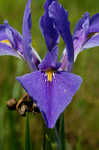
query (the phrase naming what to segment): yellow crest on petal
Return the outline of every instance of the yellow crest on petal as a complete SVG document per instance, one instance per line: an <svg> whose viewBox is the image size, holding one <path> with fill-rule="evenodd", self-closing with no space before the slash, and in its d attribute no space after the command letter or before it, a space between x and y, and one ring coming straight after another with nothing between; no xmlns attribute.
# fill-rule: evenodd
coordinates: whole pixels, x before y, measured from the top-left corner
<svg viewBox="0 0 99 150"><path fill-rule="evenodd" d="M1 41L0 42L1 43L2 43L6 44L11 47L12 47L12 46L9 40L3 40Z"/></svg>
<svg viewBox="0 0 99 150"><path fill-rule="evenodd" d="M52 79L54 72L53 70L48 70L44 73L46 73L49 83L50 81L51 83Z"/></svg>

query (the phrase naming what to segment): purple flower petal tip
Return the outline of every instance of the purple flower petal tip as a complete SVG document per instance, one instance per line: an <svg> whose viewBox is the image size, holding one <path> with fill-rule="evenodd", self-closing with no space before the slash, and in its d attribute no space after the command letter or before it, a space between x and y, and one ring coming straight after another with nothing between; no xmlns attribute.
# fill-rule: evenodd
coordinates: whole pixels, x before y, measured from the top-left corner
<svg viewBox="0 0 99 150"><path fill-rule="evenodd" d="M93 15L90 20L90 27L98 27L99 29L99 13L98 13L94 15Z"/></svg>
<svg viewBox="0 0 99 150"><path fill-rule="evenodd" d="M88 29L89 25L90 16L88 12L86 12L83 16L78 22L74 30L74 37L76 33L82 29L84 29L84 31L85 31Z"/></svg>
<svg viewBox="0 0 99 150"><path fill-rule="evenodd" d="M48 10L49 5L54 1L58 1L56 0L46 0L46 1L44 5L45 10Z"/></svg>

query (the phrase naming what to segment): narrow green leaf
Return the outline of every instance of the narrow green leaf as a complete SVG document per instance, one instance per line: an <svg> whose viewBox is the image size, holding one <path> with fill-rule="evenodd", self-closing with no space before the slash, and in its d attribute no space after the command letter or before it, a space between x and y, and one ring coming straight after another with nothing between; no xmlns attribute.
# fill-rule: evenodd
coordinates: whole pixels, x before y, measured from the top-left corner
<svg viewBox="0 0 99 150"><path fill-rule="evenodd" d="M61 149L64 150L65 150L65 139L64 126L64 112L61 116L60 121L60 133L61 145Z"/></svg>
<svg viewBox="0 0 99 150"><path fill-rule="evenodd" d="M31 150L31 146L30 137L30 130L29 117L29 112L27 112L26 117L26 123L25 136L25 150Z"/></svg>
<svg viewBox="0 0 99 150"><path fill-rule="evenodd" d="M52 150L53 149L52 146L52 140L54 139L53 136L53 129L50 129L46 128L46 127L43 123L43 150Z"/></svg>
<svg viewBox="0 0 99 150"><path fill-rule="evenodd" d="M64 113L63 113L58 120L56 124L56 138L57 146L57 150L65 150L65 143L64 130Z"/></svg>

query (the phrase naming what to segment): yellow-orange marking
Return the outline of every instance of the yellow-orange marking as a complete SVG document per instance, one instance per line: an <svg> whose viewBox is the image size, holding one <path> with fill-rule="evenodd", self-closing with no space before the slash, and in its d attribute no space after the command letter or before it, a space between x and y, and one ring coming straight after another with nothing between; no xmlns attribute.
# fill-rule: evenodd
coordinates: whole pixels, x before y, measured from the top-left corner
<svg viewBox="0 0 99 150"><path fill-rule="evenodd" d="M53 70L49 70L45 72L47 75L48 81L51 82L52 81L52 77L54 72Z"/></svg>
<svg viewBox="0 0 99 150"><path fill-rule="evenodd" d="M1 43L2 43L6 44L11 47L12 47L12 46L9 40L3 40L1 41L0 42Z"/></svg>

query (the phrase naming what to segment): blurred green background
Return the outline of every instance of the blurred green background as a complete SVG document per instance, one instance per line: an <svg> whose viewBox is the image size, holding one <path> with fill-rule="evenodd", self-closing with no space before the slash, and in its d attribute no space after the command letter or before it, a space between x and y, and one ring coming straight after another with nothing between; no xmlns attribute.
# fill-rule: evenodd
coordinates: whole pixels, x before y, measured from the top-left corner
<svg viewBox="0 0 99 150"><path fill-rule="evenodd" d="M79 56L74 66L74 73L79 74L83 79L83 83L81 87L74 97L71 103L65 111L65 136L68 140L68 144L69 148L68 150L72 147L75 150L99 150L99 53L98 51L99 47L93 48L89 50L83 51ZM27 66L21 61L16 58L9 56L2 56L0 59L0 150L23 150L24 148L25 118L21 117L15 112L11 112L7 109L6 104L7 100L13 97L20 98L22 95L22 89L18 83L14 78L19 75L23 75L24 73L28 72ZM8 20L9 24L22 33L22 23L25 5L27 1L25 0L0 0L0 24L6 19ZM77 22L85 12L89 12L91 16L98 12L99 12L99 0L82 0L84 1L78 0L58 0L63 4L64 8L68 10L69 14L69 19L71 23L71 29L72 33ZM46 48L43 37L40 32L39 25L39 18L44 12L43 8L44 0L32 0L32 32L33 46L38 52L42 59L46 52ZM41 116L35 116L31 115L31 131L32 145L32 149L40 149L43 138L42 137L42 131L41 129L42 125ZM65 45L61 39L60 46L60 56Z"/></svg>

